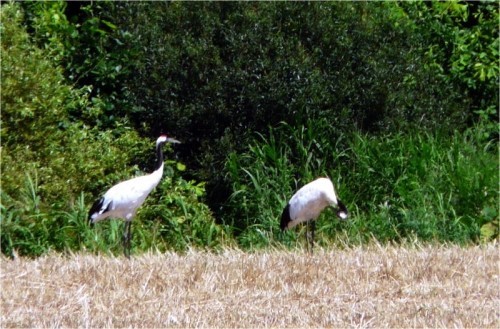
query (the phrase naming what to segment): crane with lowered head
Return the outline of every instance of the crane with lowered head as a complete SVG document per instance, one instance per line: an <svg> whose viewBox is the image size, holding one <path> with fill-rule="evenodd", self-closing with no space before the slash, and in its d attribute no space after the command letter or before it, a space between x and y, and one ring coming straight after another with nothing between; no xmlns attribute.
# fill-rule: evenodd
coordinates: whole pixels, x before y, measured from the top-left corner
<svg viewBox="0 0 500 329"><path fill-rule="evenodd" d="M334 206L338 208L337 215L340 219L344 220L348 218L348 212L346 207L337 196L332 181L328 178L321 177L307 184L298 190L291 198L282 213L280 227L282 231L295 227L298 223L306 222L308 231L306 237L311 247L312 253L315 233L315 221L327 206ZM309 225L311 225L311 232L309 235Z"/></svg>
<svg viewBox="0 0 500 329"><path fill-rule="evenodd" d="M164 161L162 148L165 143L180 143L178 140L162 135L156 140L156 146L157 160L155 169L152 173L127 180L119 183L110 188L100 199L96 200L89 212L88 220L92 224L107 218L122 218L125 222L125 228L123 238L124 253L127 258L130 258L131 242L131 222L139 208L153 189L157 186L163 175Z"/></svg>

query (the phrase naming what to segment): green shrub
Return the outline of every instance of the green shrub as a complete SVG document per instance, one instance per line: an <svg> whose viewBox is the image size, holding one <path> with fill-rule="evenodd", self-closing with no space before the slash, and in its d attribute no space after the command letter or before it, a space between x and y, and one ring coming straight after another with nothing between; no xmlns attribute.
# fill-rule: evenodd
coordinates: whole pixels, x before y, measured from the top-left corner
<svg viewBox="0 0 500 329"><path fill-rule="evenodd" d="M236 3L106 2L79 4L69 2L64 4L45 3L24 5L30 14L27 24L31 27L35 40L62 55L66 74L77 86L92 85L92 95L99 96L103 104L99 119L101 127L113 128L113 118L126 116L141 135L153 135L162 129L182 139L185 143L179 153L194 177L207 183L207 201L220 218L219 207L229 195L230 186L222 173L227 152L242 153L255 132L267 135L268 125L275 126L284 120L294 127L306 126L309 119L335 120L335 127L345 135L354 129L369 132L403 130L416 125L422 129L447 131L451 128L467 126L471 116L467 109L471 99L435 67L436 61L426 53L433 39L420 37L418 26L397 3L363 2L286 2ZM54 18L65 13L69 16L54 26Z"/></svg>
<svg viewBox="0 0 500 329"><path fill-rule="evenodd" d="M83 248L93 251L115 250L121 246L122 223L118 221L108 221L96 226L95 230L91 230L87 222L88 205L108 188L120 181L147 172L148 159L154 160L154 141L141 138L129 127L126 118L113 121L112 129L100 130L97 125L90 126L83 121L98 121L102 112L102 102L95 98L89 100L89 88L75 89L67 83L60 69L49 56L52 50L41 50L32 43L21 25L22 13L17 3L2 6L1 44L2 58L1 74L2 104L2 156L1 169L2 175L1 198L1 249L3 254L12 255L16 252L21 255L36 256L52 250L78 250ZM138 220L135 228L137 249L144 250L152 247L182 249L192 246L215 247L220 243L224 231L213 223L211 212L202 202L204 195L204 186L177 178L163 181L156 193L164 192L165 196L156 195L156 199L162 199L160 205L146 204L143 210L147 214L154 211L162 216L163 223L159 223ZM179 234L170 237L170 228Z"/></svg>
<svg viewBox="0 0 500 329"><path fill-rule="evenodd" d="M98 185L96 177L104 172L113 173L109 178L115 180L114 174L120 172L126 174L131 160L144 155L145 143L129 128L121 122L116 122L114 131L100 131L74 119L72 114L78 112L81 116L89 119L94 117L102 110L88 100L88 88L76 89L67 84L60 69L54 65L45 53L31 43L26 32L21 28L22 13L16 3L2 7L2 27L1 31L2 47L1 85L2 91L2 192L16 198L26 173L37 172L40 197L43 204L51 207L55 204L64 205L61 200L65 198L69 200L83 191L96 192Z"/></svg>

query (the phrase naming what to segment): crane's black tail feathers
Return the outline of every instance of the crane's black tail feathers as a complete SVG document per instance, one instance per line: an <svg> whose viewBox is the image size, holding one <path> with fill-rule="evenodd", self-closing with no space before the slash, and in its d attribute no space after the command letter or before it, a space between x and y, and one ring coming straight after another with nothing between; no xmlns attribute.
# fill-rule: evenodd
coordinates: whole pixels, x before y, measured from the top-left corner
<svg viewBox="0 0 500 329"><path fill-rule="evenodd" d="M290 215L290 204L286 204L288 205L284 208L281 218L280 227L283 232L286 228L287 228L288 224L291 220Z"/></svg>
<svg viewBox="0 0 500 329"><path fill-rule="evenodd" d="M88 222L92 225L93 224L92 219L92 214L93 216L96 212L97 213L101 212L102 207L104 203L104 198L99 198L101 199L96 200L92 206L89 212L88 218Z"/></svg>

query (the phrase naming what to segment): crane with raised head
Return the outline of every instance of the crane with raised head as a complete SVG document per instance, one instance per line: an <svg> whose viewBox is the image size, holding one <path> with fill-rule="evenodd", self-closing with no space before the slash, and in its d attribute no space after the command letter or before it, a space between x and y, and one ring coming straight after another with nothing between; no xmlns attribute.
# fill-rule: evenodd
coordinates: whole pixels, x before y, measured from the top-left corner
<svg viewBox="0 0 500 329"><path fill-rule="evenodd" d="M326 207L333 206L337 208L337 215L340 219L344 220L348 218L348 212L346 207L337 196L333 184L329 178L318 178L299 189L291 198L282 213L280 227L282 231L295 227L297 224L305 222L307 231L306 238L311 247L311 253L313 249L315 230L315 221ZM311 226L310 231L308 226Z"/></svg>
<svg viewBox="0 0 500 329"><path fill-rule="evenodd" d="M157 160L155 169L152 173L127 180L119 183L110 188L100 199L96 200L89 212L88 220L92 224L107 218L122 218L125 222L125 228L123 238L124 253L127 258L130 258L131 242L131 223L138 209L143 203L152 190L156 187L162 178L164 165L163 152L162 148L165 143L180 143L178 140L162 135L156 140L156 146Z"/></svg>

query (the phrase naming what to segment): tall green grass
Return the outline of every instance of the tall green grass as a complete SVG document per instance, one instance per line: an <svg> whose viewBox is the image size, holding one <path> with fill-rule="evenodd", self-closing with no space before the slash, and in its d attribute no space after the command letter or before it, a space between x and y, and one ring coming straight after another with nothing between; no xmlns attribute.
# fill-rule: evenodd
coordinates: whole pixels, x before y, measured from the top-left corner
<svg viewBox="0 0 500 329"><path fill-rule="evenodd" d="M258 135L246 153L241 154L231 153L226 164L227 179L232 182L233 192L228 202L224 222L232 226L236 231L235 237L240 246L247 248L253 248L267 246L271 244L282 243L289 246L297 245L296 235L290 234L284 234L279 230L278 223L282 211L288 200L294 191L307 182L318 176L329 176L337 183L340 179L341 172L332 170L341 163L347 155L342 146L346 141L342 138L331 139L336 133L335 129L325 120L318 120L296 129L285 123L281 123L278 128L270 129L268 136Z"/></svg>
<svg viewBox="0 0 500 329"><path fill-rule="evenodd" d="M351 144L352 162L355 167L348 179L349 189L347 197L356 202L360 215L353 234L362 237L365 231L370 231L379 241L398 240L405 237L415 236L423 240L449 241L461 243L476 242L481 238L480 229L483 225L497 220L499 214L491 209L497 209L498 191L498 163L495 150L497 146L492 144L481 146L473 130L463 133L456 133L452 136L437 136L427 133L401 135L379 138L356 135Z"/></svg>
<svg viewBox="0 0 500 329"><path fill-rule="evenodd" d="M319 243L326 244L336 242L358 244L374 239L382 242L397 241L416 238L420 240L461 243L476 242L498 237L498 173L497 144L484 144L477 129L446 136L415 132L406 134L400 133L382 136L369 136L357 133L347 136L338 136L334 128L324 121L317 121L298 128L284 124L270 131L269 137L257 136L244 155L231 154L227 163L227 171L234 188L225 221L236 226L239 232L237 239L242 247L257 247L279 242L289 245L297 244L296 233L278 233L278 225L281 211L294 191L316 177L329 176L336 186L340 197L348 206L352 217L346 222L337 221L333 211L328 210L318 219Z"/></svg>

